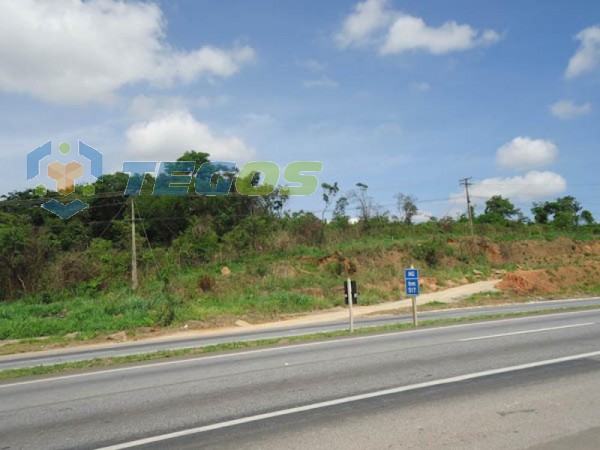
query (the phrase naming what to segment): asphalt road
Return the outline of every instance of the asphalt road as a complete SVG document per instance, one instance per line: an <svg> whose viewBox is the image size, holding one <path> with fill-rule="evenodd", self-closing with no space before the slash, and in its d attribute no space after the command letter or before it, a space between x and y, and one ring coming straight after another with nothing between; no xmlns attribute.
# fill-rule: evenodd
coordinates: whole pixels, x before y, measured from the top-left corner
<svg viewBox="0 0 600 450"><path fill-rule="evenodd" d="M348 338L200 357L186 360L167 361L33 380L14 381L0 384L0 449L181 448L187 449L210 448L505 448L597 448L600 432L600 311L593 310Z"/></svg>
<svg viewBox="0 0 600 450"><path fill-rule="evenodd" d="M0 356L0 370L55 364L100 358L155 352L163 350L169 350L190 348L229 342L249 341L294 336L338 330L347 329L348 325L347 321L336 321L303 326L276 326L270 329L243 331L235 333L188 338L171 339L160 341L144 341L129 343L115 343L79 349L75 348L4 356ZM426 312L418 314L421 320L427 320L464 317L486 314L510 313L600 305L600 298L580 300L567 300L549 301L501 306L484 307L433 312ZM399 323L409 323L413 319L408 315L392 317L384 317L362 318L355 321L356 328Z"/></svg>

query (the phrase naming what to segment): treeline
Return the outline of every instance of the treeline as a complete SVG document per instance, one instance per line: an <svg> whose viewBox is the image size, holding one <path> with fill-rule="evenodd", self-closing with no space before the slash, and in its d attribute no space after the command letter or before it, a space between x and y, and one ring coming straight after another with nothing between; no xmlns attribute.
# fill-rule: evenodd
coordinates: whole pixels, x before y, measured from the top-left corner
<svg viewBox="0 0 600 450"><path fill-rule="evenodd" d="M141 279L167 279L174 271L211 262L226 263L258 253L290 254L300 247L316 247L375 235L398 236L427 236L468 232L466 214L458 218L433 218L415 225L419 211L415 197L402 194L397 195L397 212L384 211L369 195L367 185L360 183L346 195L341 194L338 184L322 183L323 209L319 213L285 211L287 196L276 193L260 197L238 195L233 184L230 195L214 197L200 196L192 192L187 196L150 196L156 179L147 174L141 195L133 198L135 205L136 242ZM78 190L74 195L89 203L89 208L68 220L62 220L39 207L41 203L59 194L50 192L42 199L32 190L10 193L0 203L0 300L13 300L25 295L45 303L62 296L75 295L92 296L100 290L128 287L131 259L131 200L123 195L129 175L118 173L106 176L94 185L95 193L86 200ZM564 197L551 202L533 204L531 221L506 198L493 197L486 202L485 212L474 218L480 232L511 232L538 227L568 228L586 226L595 228L593 216L572 197ZM195 162L197 168L209 159L206 153L188 152L178 160ZM59 197L64 204L69 198ZM248 181L258 184L258 178Z"/></svg>

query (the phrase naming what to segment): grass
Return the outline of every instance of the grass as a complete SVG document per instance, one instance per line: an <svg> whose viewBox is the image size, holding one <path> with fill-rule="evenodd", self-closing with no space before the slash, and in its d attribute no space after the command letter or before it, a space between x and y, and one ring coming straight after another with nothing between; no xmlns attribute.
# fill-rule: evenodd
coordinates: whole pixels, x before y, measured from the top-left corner
<svg viewBox="0 0 600 450"><path fill-rule="evenodd" d="M395 324L355 329L353 335L348 331L335 331L288 337L276 338L252 341L224 343L196 348L176 350L170 350L118 357L102 358L44 366L38 366L0 371L0 380L7 380L25 377L48 375L109 367L119 365L178 358L190 357L219 352L285 345L300 342L310 342L357 335L381 333L413 329L412 324L408 323ZM450 318L421 321L419 328L442 326L473 322L494 320L568 312L600 309L600 306L587 306L583 307L568 307L535 311L477 315L459 318Z"/></svg>
<svg viewBox="0 0 600 450"><path fill-rule="evenodd" d="M174 269L168 289L151 277L142 281L140 290L133 294L123 283L86 290L31 294L20 300L0 304L0 339L15 339L50 338L47 342L59 342L70 333L77 333L76 340L88 340L122 331L133 334L136 329L151 327L169 328L192 322L207 327L231 325L238 319L254 322L268 321L298 314L341 306L343 302L342 283L346 276L344 266L333 258L335 254L357 264L357 272L351 276L357 280L361 305L367 305L403 298L401 288L403 268L413 263L422 269L422 276L437 278L439 286L449 286L483 279L474 275L473 269L480 270L485 276L493 274L494 269L513 270L524 261L511 260L500 266L494 266L476 249L471 249L472 239L460 232L438 235L425 227L378 231L375 235L361 234L355 229L318 247L300 245L289 249L242 256L232 256L198 266ZM502 246L524 239L543 241L565 237L589 240L598 236L585 229L568 232L527 227L515 232L490 231L485 238ZM574 288L574 292L596 294L600 291L600 286L591 275ZM564 261L538 259L532 267L559 267ZM433 265L415 259L415 247L420 246L425 256L429 255ZM220 273L224 265L230 268L231 274L227 277ZM320 263L319 258L333 257L331 262ZM440 254L435 253L440 241L444 247ZM473 306L487 300L471 299ZM449 248L448 240L457 245L456 249Z"/></svg>

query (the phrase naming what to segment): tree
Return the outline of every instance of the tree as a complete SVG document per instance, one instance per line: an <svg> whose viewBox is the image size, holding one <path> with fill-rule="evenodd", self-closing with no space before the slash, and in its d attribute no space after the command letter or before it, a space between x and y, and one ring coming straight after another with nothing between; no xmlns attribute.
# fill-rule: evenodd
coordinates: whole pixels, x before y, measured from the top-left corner
<svg viewBox="0 0 600 450"><path fill-rule="evenodd" d="M535 223L540 224L548 224L549 220L550 213L547 206L548 202L544 203L534 202L531 211L534 216Z"/></svg>
<svg viewBox="0 0 600 450"><path fill-rule="evenodd" d="M359 182L356 185L358 189L350 192L347 198L356 205L361 220L366 221L371 218L379 214L379 207L375 204L373 200L367 193L368 185Z"/></svg>
<svg viewBox="0 0 600 450"><path fill-rule="evenodd" d="M404 193L399 193L395 196L397 203L397 208L400 215L400 219L406 224L410 225L414 216L418 213L418 209L416 205L416 198L412 196L403 194Z"/></svg>
<svg viewBox="0 0 600 450"><path fill-rule="evenodd" d="M194 172L195 174L203 163L209 162L209 154L207 153L191 150L185 152L182 156L177 159L177 161L184 162L195 162L195 168Z"/></svg>
<svg viewBox="0 0 600 450"><path fill-rule="evenodd" d="M582 211L580 216L586 225L594 225L595 221L593 216L591 212L589 210L585 210L583 211Z"/></svg>
<svg viewBox="0 0 600 450"><path fill-rule="evenodd" d="M337 195L339 191L339 187L337 182L334 182L333 185L326 183L322 183L321 188L322 186L323 192L323 201L325 202L325 206L322 212L321 220L324 220L326 212L329 207L332 203L334 199Z"/></svg>
<svg viewBox="0 0 600 450"><path fill-rule="evenodd" d="M534 215L535 222L541 224L545 224L549 222L550 217L552 217L552 224L559 228L563 228L577 226L579 219L579 212L582 209L580 204L573 196L564 196L566 197L559 198L552 202L538 203L534 203L531 210Z"/></svg>
<svg viewBox="0 0 600 450"><path fill-rule="evenodd" d="M347 220L347 215L346 210L349 204L347 197L343 196L338 199L335 206L333 213L333 218L336 219L346 218Z"/></svg>
<svg viewBox="0 0 600 450"><path fill-rule="evenodd" d="M514 206L509 200L499 195L490 197L486 202L486 206L484 212L484 214L478 217L478 221L484 223L504 223L510 221L513 217L521 215L521 211Z"/></svg>

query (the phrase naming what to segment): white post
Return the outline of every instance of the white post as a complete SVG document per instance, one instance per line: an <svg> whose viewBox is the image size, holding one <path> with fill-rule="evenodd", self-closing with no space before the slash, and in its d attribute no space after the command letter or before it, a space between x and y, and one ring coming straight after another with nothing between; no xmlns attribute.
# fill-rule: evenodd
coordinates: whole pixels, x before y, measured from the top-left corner
<svg viewBox="0 0 600 450"><path fill-rule="evenodd" d="M349 308L349 324L350 322L349 329L350 333L352 333L354 329L353 318L353 294L351 280L352 279L348 278L347 281L348 302Z"/></svg>

